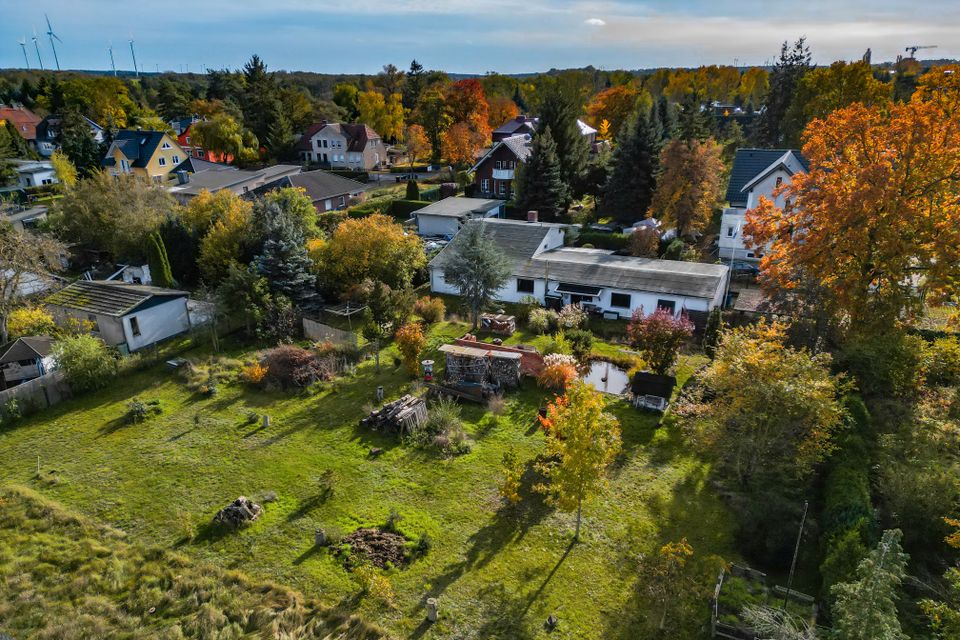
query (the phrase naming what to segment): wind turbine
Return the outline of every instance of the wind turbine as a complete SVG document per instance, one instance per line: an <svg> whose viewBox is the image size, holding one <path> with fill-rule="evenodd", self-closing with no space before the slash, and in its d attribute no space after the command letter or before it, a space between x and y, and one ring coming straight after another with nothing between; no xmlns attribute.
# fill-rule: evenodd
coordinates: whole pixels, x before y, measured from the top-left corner
<svg viewBox="0 0 960 640"><path fill-rule="evenodd" d="M30 71L30 66L26 50L26 38L24 37L17 41L21 47L24 57L26 65L26 69Z"/></svg>
<svg viewBox="0 0 960 640"><path fill-rule="evenodd" d="M130 48L132 56L134 69L135 73L135 77L139 78L139 71L138 71L136 59L134 47L134 41L131 33L129 41Z"/></svg>
<svg viewBox="0 0 960 640"><path fill-rule="evenodd" d="M48 17L45 12L45 17L48 28L47 34L50 40L51 47L54 55L55 59L56 66L58 71L60 71L60 67L56 51L55 46L54 40L58 41L62 43L63 41L53 32L51 24Z"/></svg>
<svg viewBox="0 0 960 640"><path fill-rule="evenodd" d="M34 27L34 32L32 38L33 43L34 43L39 62L40 70L44 70L38 42L38 36Z"/></svg>
<svg viewBox="0 0 960 640"><path fill-rule="evenodd" d="M117 74L113 53L112 42L109 42L108 50L111 62L112 71L114 76L118 75Z"/></svg>

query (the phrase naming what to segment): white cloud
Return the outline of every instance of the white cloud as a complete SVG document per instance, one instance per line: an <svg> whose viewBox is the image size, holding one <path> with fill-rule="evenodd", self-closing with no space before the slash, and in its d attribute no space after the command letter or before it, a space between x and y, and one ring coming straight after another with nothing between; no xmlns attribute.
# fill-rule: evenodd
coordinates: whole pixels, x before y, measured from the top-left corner
<svg viewBox="0 0 960 640"><path fill-rule="evenodd" d="M584 20L584 23L591 26L601 27L606 25L605 21L599 18L591 18Z"/></svg>

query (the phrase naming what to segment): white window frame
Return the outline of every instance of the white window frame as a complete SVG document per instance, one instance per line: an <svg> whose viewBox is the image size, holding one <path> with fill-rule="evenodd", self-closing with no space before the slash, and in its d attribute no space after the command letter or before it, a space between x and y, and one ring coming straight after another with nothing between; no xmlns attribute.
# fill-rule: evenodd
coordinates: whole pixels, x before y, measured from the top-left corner
<svg viewBox="0 0 960 640"><path fill-rule="evenodd" d="M178 165L180 163L180 159L178 154L177 156L176 154L172 156L172 162L174 165Z"/></svg>
<svg viewBox="0 0 960 640"><path fill-rule="evenodd" d="M166 141L162 143L161 148L161 149L166 150L170 149L173 147Z"/></svg>
<svg viewBox="0 0 960 640"><path fill-rule="evenodd" d="M158 166L165 167L166 165L166 158L162 156L161 156L159 157L158 158Z"/></svg>

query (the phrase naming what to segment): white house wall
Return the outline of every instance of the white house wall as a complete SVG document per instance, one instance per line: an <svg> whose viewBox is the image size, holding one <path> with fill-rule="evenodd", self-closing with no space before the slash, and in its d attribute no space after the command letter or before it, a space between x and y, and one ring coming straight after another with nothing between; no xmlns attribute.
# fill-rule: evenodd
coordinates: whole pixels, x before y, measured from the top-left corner
<svg viewBox="0 0 960 640"><path fill-rule="evenodd" d="M460 225L458 218L450 216L441 216L425 214L417 214L418 235L429 236L453 236L459 231Z"/></svg>
<svg viewBox="0 0 960 640"><path fill-rule="evenodd" d="M189 330L190 326L186 298L176 298L142 310L136 311L123 317L123 329L125 340L130 351L134 351L169 337ZM137 319L140 331L140 336L133 336L130 320L133 316Z"/></svg>

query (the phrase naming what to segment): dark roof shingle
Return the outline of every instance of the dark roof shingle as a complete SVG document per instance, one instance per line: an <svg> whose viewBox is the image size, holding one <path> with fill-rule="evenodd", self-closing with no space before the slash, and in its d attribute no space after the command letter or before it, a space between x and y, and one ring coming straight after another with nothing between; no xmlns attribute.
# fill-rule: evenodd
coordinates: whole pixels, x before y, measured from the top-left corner
<svg viewBox="0 0 960 640"><path fill-rule="evenodd" d="M94 281L80 280L49 296L44 300L45 304L97 314L118 317L125 315L154 297L166 297L175 298L188 296L188 292L141 285L135 285L113 281Z"/></svg>
<svg viewBox="0 0 960 640"><path fill-rule="evenodd" d="M0 364L45 357L51 353L54 340L52 338L44 336L26 336L16 339L0 356Z"/></svg>
<svg viewBox="0 0 960 640"><path fill-rule="evenodd" d="M726 194L726 199L732 207L744 207L747 203L747 194L742 192L743 187L790 150L806 169L810 169L808 163L799 150L783 149L765 149L747 148L737 150L733 164Z"/></svg>

